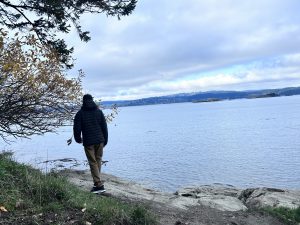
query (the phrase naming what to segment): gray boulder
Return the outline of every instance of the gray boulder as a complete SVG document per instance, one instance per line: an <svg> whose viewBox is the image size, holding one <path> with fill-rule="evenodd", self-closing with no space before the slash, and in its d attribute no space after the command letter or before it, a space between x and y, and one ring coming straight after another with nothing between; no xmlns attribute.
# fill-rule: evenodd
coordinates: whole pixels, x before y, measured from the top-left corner
<svg viewBox="0 0 300 225"><path fill-rule="evenodd" d="M247 210L247 208L242 201L238 199L239 194L240 196L241 190L237 189L230 185L214 184L216 185L205 185L197 187L188 187L178 190L175 194L189 198L193 198L198 199L198 204L206 206L217 209L223 211L243 211Z"/></svg>
<svg viewBox="0 0 300 225"><path fill-rule="evenodd" d="M253 208L268 207L285 207L293 209L299 207L300 207L300 191L292 190L285 190L273 188L267 188L263 187L265 188L251 188L243 190L240 194L238 198L246 205Z"/></svg>

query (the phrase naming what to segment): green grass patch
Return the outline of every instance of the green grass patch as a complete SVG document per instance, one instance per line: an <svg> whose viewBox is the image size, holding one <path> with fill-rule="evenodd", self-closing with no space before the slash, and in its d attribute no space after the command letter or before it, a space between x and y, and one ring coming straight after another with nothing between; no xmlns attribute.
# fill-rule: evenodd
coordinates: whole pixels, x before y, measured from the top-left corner
<svg viewBox="0 0 300 225"><path fill-rule="evenodd" d="M106 225L118 224L135 225L152 225L157 224L155 217L143 206L127 204L121 202L116 199L108 197L100 197L96 195L82 190L70 183L65 178L52 173L48 174L44 174L40 171L29 166L15 162L12 158L12 154L8 153L0 153L0 206L4 206L8 211L4 217L0 217L0 223L11 224L26 224L26 221L34 221L39 224L47 223L64 224L71 220L73 224L83 224L87 221L93 224Z"/></svg>
<svg viewBox="0 0 300 225"><path fill-rule="evenodd" d="M299 207L295 209L291 209L283 207L274 208L268 207L263 209L270 214L279 218L285 222L286 224L293 225L300 223L300 207Z"/></svg>

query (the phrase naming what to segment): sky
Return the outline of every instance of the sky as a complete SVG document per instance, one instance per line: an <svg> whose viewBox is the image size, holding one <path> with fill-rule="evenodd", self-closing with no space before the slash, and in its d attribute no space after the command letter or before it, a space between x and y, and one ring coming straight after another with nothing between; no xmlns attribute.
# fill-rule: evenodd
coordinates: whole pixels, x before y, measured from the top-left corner
<svg viewBox="0 0 300 225"><path fill-rule="evenodd" d="M149 0L139 0L135 10L130 16L119 19L102 15L84 15L81 19L81 24L84 29L91 32L91 40L87 43L81 42L73 30L67 38L67 42L75 48L75 68L68 73L75 74L78 69L82 69L86 73L83 82L84 92L92 95L103 100L124 100L166 95L172 94L216 90L246 90L300 86L300 0L294 0L164 0L157 1Z"/></svg>

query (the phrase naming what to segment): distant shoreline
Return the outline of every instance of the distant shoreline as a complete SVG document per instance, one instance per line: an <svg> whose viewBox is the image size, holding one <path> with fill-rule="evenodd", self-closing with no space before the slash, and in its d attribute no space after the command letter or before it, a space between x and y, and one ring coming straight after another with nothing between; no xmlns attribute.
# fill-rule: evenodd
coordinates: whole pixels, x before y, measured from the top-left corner
<svg viewBox="0 0 300 225"><path fill-rule="evenodd" d="M241 98L244 99L250 99L265 98L282 97L284 96L281 96L275 93L271 92L272 93L253 95L251 95L246 98ZM198 103L215 102L227 100L231 100L230 99L226 99L212 98L211 98L206 98L208 99L204 99L192 101L192 103ZM234 100L236 99L231 99Z"/></svg>
<svg viewBox="0 0 300 225"><path fill-rule="evenodd" d="M168 104L190 102L195 102L193 103L204 102L211 102L227 100L244 99L266 98L287 96L300 95L300 87L287 87L289 88L274 89L270 89L247 91L211 91L205 92L183 93L178 94L156 97L152 97L133 100L108 101L100 102L105 107L110 107L115 104L118 107L136 106L145 105Z"/></svg>

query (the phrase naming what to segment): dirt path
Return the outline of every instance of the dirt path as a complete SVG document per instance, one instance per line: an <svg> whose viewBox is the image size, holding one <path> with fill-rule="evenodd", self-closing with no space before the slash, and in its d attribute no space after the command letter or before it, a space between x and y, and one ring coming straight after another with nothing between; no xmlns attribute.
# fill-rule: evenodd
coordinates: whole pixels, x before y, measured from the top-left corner
<svg viewBox="0 0 300 225"><path fill-rule="evenodd" d="M284 223L270 216L263 212L256 210L249 210L245 205L241 204L239 200L233 196L238 190L231 187L225 187L221 186L214 189L208 186L201 190L202 198L193 198L188 192L173 194L175 193L164 193L146 188L139 184L121 179L111 175L104 174L103 177L108 194L123 201L131 203L142 203L149 207L153 213L157 216L161 225L184 225L182 224L191 225L283 225ZM85 171L65 170L60 173L65 176L73 183L83 189L89 191L92 184L92 180L89 171ZM199 199L203 199L202 203ZM212 195L207 194L208 192Z"/></svg>

